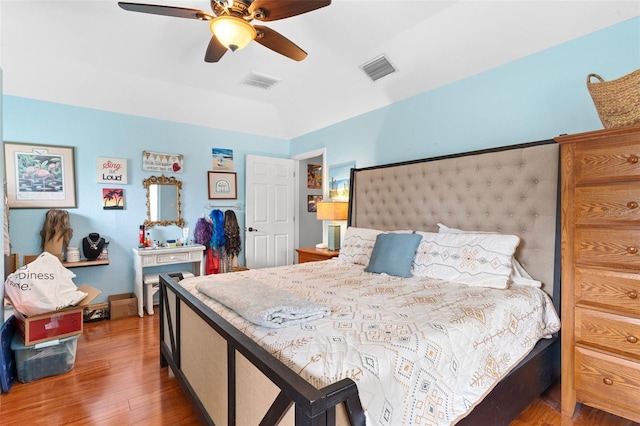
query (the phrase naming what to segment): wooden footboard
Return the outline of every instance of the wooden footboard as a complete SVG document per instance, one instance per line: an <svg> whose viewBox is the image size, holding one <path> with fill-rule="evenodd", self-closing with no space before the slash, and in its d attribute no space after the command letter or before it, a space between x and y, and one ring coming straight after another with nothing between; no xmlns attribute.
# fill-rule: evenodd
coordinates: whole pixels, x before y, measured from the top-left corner
<svg viewBox="0 0 640 426"><path fill-rule="evenodd" d="M365 425L365 419L355 384L351 379L345 379L321 389L315 388L177 284L169 274L161 274L160 279L160 360L162 368L169 365L204 424L230 425Z"/></svg>

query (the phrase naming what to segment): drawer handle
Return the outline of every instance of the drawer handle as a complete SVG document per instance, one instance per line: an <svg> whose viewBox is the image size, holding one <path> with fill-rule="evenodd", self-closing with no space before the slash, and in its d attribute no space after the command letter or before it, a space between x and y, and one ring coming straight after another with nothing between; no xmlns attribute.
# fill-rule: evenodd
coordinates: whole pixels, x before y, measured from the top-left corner
<svg viewBox="0 0 640 426"><path fill-rule="evenodd" d="M637 343L638 340L637 337L636 337L632 335L628 335L626 339L628 342L633 344Z"/></svg>
<svg viewBox="0 0 640 426"><path fill-rule="evenodd" d="M613 380L611 378L605 377L607 378L603 378L603 383L606 385L611 385L613 384Z"/></svg>
<svg viewBox="0 0 640 426"><path fill-rule="evenodd" d="M627 297L629 297L631 299L636 299L638 296L638 292L635 290L631 290L627 292Z"/></svg>
<svg viewBox="0 0 640 426"><path fill-rule="evenodd" d="M627 207L632 210L638 208L638 203L634 201L631 201L627 203Z"/></svg>
<svg viewBox="0 0 640 426"><path fill-rule="evenodd" d="M638 157L635 155L630 155L627 160L629 164L634 164L638 163Z"/></svg>
<svg viewBox="0 0 640 426"><path fill-rule="evenodd" d="M638 248L636 247L630 246L632 247L627 247L627 253L632 254L637 254L638 252Z"/></svg>

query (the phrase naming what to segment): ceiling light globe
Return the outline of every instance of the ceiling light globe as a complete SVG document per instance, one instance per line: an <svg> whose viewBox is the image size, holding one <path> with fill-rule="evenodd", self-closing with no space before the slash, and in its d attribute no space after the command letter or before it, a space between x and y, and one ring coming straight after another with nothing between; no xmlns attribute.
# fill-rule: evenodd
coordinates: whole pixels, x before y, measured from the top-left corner
<svg viewBox="0 0 640 426"><path fill-rule="evenodd" d="M255 28L243 19L232 16L225 15L214 18L210 23L210 27L211 31L222 45L233 51L239 50L247 46L257 35Z"/></svg>

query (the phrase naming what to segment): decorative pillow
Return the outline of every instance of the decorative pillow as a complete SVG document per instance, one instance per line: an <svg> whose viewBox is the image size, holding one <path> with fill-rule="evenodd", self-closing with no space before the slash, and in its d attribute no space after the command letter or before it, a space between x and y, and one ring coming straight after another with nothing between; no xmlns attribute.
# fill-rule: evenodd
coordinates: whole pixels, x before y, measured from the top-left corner
<svg viewBox="0 0 640 426"><path fill-rule="evenodd" d="M346 229L345 237L342 242L338 258L355 264L368 265L376 241L376 237L380 234L384 233L383 231L365 228L350 227Z"/></svg>
<svg viewBox="0 0 640 426"><path fill-rule="evenodd" d="M368 265L370 260L373 249L375 245L377 236L387 232L379 230L366 228L349 227L346 231L345 236L342 242L338 258L355 264ZM393 231L393 233L414 233L410 230L400 230L398 231Z"/></svg>
<svg viewBox="0 0 640 426"><path fill-rule="evenodd" d="M515 257L512 260L512 272L510 278L511 282L518 285L522 285L540 288L542 287L542 281L534 280ZM445 232L458 233L488 233L490 232L476 231L466 231L454 228L450 228L443 224L438 223L439 233Z"/></svg>
<svg viewBox="0 0 640 426"><path fill-rule="evenodd" d="M381 273L401 277L411 277L411 269L412 261L416 253L416 250L422 238L420 235L403 233L384 233L378 235L372 252L369 264L365 269L366 272Z"/></svg>
<svg viewBox="0 0 640 426"><path fill-rule="evenodd" d="M512 267L512 257L520 240L518 236L487 233L437 233L415 232L423 238L418 247L412 266L412 275L425 276L469 285L504 289L508 288Z"/></svg>

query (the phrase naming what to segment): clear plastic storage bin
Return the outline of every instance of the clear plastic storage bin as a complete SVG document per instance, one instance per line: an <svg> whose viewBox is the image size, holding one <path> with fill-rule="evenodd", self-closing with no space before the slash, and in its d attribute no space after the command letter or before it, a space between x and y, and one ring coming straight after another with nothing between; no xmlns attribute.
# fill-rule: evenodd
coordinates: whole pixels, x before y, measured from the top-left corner
<svg viewBox="0 0 640 426"><path fill-rule="evenodd" d="M30 346L25 346L21 337L15 333L11 343L11 348L14 352L17 377L18 381L25 383L47 377L61 374L69 371L74 367L78 336L74 336Z"/></svg>

